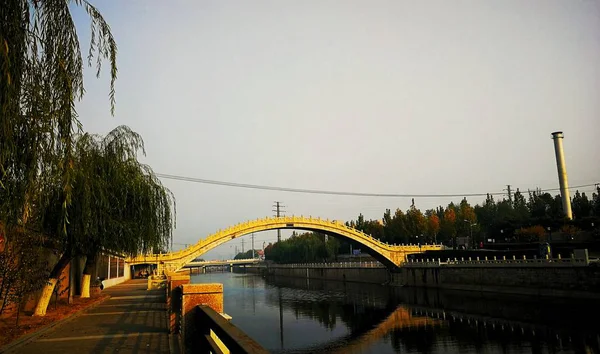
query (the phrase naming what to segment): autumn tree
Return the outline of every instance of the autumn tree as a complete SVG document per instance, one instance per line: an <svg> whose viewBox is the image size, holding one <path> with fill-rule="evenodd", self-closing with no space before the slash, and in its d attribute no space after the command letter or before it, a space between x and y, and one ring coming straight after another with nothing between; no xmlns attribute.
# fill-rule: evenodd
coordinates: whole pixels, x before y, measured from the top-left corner
<svg viewBox="0 0 600 354"><path fill-rule="evenodd" d="M525 242L539 242L545 240L546 236L546 232L543 226L536 225L534 226L521 228L516 231L515 235L518 241Z"/></svg>
<svg viewBox="0 0 600 354"><path fill-rule="evenodd" d="M575 226L574 225L566 224L567 225L563 225L560 230L562 233L566 235L569 240L573 240L574 238L581 230Z"/></svg>
<svg viewBox="0 0 600 354"><path fill-rule="evenodd" d="M428 214L427 219L427 234L429 238L430 241L437 242L437 236L439 232L441 227L440 220L436 213L433 212Z"/></svg>

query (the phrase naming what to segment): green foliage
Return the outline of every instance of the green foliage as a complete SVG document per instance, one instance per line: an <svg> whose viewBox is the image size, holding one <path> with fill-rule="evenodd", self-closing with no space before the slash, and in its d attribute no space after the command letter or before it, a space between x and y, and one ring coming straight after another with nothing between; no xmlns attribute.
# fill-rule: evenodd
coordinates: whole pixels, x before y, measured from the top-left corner
<svg viewBox="0 0 600 354"><path fill-rule="evenodd" d="M512 202L505 199L498 202L489 194L483 204L472 207L465 197L458 205L451 202L446 206L427 210L424 215L413 203L405 213L399 208L393 215L390 209L386 209L381 220L367 220L361 213L355 220L347 221L346 225L355 228L384 242L395 244L443 242L447 245L457 245L457 237L471 237L474 245L488 238L496 238L501 243L505 238L525 242L533 242L544 241L547 236L547 226L557 230L561 225L567 225L560 230L567 235L575 235L581 227L590 227L594 221L597 228L600 222L595 216L600 207L600 186L590 202L584 194L575 193L573 207L586 217L567 222L563 216L560 196L555 196L537 191L529 192L529 200L517 189ZM361 245L353 241L328 237L326 242L321 234L306 233L266 247L265 255L268 260L284 263L320 262L333 259L339 254L348 254L351 248L361 248Z"/></svg>
<svg viewBox="0 0 600 354"><path fill-rule="evenodd" d="M580 194L577 190L572 199L572 211L575 218L584 218L592 216L593 212L593 204L589 200L585 193Z"/></svg>
<svg viewBox="0 0 600 354"><path fill-rule="evenodd" d="M88 13L91 23L91 40L87 59L90 66L93 60L99 75L103 59L109 59L111 77L110 92L111 110L114 109L114 83L117 75L116 58L116 45L108 25L98 11L86 1L51 0L43 1L21 0L6 0L0 7L0 196L0 221L6 225L28 225L30 208L43 208L50 199L39 190L49 184L59 183L64 191L60 202L63 224L67 224L67 208L71 200L71 196L74 167L72 156L75 133L80 130L74 103L84 95L83 76L83 61L80 45L71 12L71 4L83 7Z"/></svg>
<svg viewBox="0 0 600 354"><path fill-rule="evenodd" d="M234 258L235 260L240 259L252 259L253 257L253 251L252 249L245 252L239 252ZM254 258L258 257L258 250L254 250Z"/></svg>
<svg viewBox="0 0 600 354"><path fill-rule="evenodd" d="M518 223L523 223L527 222L530 216L529 210L527 206L527 202L525 198L518 188L514 195L513 200L513 207L514 213L513 211L514 218Z"/></svg>
<svg viewBox="0 0 600 354"><path fill-rule="evenodd" d="M592 201L593 215L597 217L600 217L600 185L597 185L596 187L596 191L592 196Z"/></svg>
<svg viewBox="0 0 600 354"><path fill-rule="evenodd" d="M322 234L309 233L305 233L274 244L269 244L265 249L265 259L280 263L294 263L317 262L323 262L331 258L336 246L339 242L328 236L326 241Z"/></svg>
<svg viewBox="0 0 600 354"><path fill-rule="evenodd" d="M41 216L47 234L53 235L58 239L62 251L74 256L79 255L94 256L103 249L132 255L140 253L146 253L166 247L171 236L174 216L171 208L174 204L174 197L161 183L150 168L137 160L138 153L144 153L143 139L127 127L120 126L103 137L97 135L83 134L77 138L73 155L73 170L70 195L66 209L69 222L65 226L62 222L61 203L67 196L60 183L51 184L46 190L50 200L49 206Z"/></svg>
<svg viewBox="0 0 600 354"><path fill-rule="evenodd" d="M555 230L566 224L582 228L590 228L595 221L596 228L600 223L598 216L600 209L600 186L597 186L597 193L593 193L591 201L584 193L575 192L572 203L575 219L571 221L566 220L563 215L561 197L538 191L529 192L528 199L517 189L511 203L506 199L496 202L492 195L487 195L486 200L480 205L471 206L465 197L458 205L451 202L446 206L428 210L423 214L413 203L406 213L399 209L392 215L391 210L386 209L381 220L366 220L361 213L357 220L345 223L390 244L399 244L436 241L451 245L456 244L456 237L472 236L475 244L487 238L496 238L503 242L504 238L511 239L515 236L520 240L539 240L546 237L543 231L549 227ZM349 248L347 242L342 241L341 253L347 253ZM416 236L425 235L424 239Z"/></svg>

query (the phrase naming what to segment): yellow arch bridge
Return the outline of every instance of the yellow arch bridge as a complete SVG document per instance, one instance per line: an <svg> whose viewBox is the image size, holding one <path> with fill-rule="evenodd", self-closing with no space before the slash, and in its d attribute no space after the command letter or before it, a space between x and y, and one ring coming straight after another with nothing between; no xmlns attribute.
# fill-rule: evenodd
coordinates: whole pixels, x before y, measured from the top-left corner
<svg viewBox="0 0 600 354"><path fill-rule="evenodd" d="M307 217L287 216L279 217L265 218L244 222L217 232L189 247L180 251L162 254L146 255L141 255L128 259L127 262L132 265L141 264L157 264L159 273L169 274L178 271L201 255L224 243L248 234L269 230L286 229L294 229L318 232L334 237L351 240L364 246L371 255L388 267L398 267L406 260L406 254L418 253L428 250L439 250L443 247L439 245L392 245L382 242L363 232L347 226L343 222L334 220L332 221L319 218Z"/></svg>

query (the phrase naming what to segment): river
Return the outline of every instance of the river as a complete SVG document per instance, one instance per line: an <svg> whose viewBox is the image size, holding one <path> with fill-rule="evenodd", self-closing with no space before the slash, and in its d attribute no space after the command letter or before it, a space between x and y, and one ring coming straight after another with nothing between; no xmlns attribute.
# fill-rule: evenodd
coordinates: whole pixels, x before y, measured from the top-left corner
<svg viewBox="0 0 600 354"><path fill-rule="evenodd" d="M231 322L272 353L500 353L600 353L600 307L597 303L574 300L541 300L525 297L500 296L493 294L392 287L358 283L310 280L298 278L264 278L258 275L220 272L191 276L194 283L222 283L224 287L224 311L234 318Z"/></svg>

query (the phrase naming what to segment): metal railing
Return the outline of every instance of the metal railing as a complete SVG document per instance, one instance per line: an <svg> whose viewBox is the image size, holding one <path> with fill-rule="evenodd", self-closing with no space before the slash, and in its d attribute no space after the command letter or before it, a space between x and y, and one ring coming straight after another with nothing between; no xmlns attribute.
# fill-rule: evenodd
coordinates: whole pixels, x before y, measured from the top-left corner
<svg viewBox="0 0 600 354"><path fill-rule="evenodd" d="M444 260L440 258L434 259L422 259L414 260L410 259L403 263L402 267L437 267L460 266L526 266L530 267L567 266L571 267L578 266L589 266L589 260L584 258L563 258L559 256L556 258L527 258L524 255L521 259L514 256L507 258L504 255L501 259L495 256L493 258L483 257L454 258L447 258Z"/></svg>
<svg viewBox="0 0 600 354"><path fill-rule="evenodd" d="M269 353L263 347L231 323L221 315L208 306L204 305L198 305L195 311L195 324L199 334L195 339L197 339L192 348L186 347L186 350L190 350L195 353L221 353L228 352L236 354L247 353L256 354Z"/></svg>
<svg viewBox="0 0 600 354"><path fill-rule="evenodd" d="M283 268L385 268L385 265L377 261L363 262L341 262L319 263L310 263L288 264L283 264L269 265L269 267L278 268L276 267Z"/></svg>

